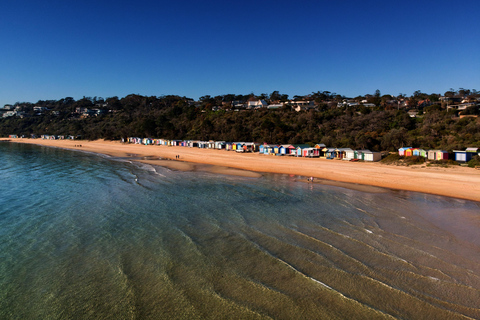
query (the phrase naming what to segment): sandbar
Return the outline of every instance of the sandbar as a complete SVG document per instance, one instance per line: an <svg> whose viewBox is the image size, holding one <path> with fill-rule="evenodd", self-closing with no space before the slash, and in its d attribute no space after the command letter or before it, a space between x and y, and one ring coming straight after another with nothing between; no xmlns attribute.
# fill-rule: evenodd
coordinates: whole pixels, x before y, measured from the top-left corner
<svg viewBox="0 0 480 320"><path fill-rule="evenodd" d="M94 140L96 141L25 139L20 138L12 139L1 138L0 141L9 141L17 143L26 143L98 153L118 157L130 157L135 160L183 171L204 170L224 174L231 174L255 177L265 173L275 173L295 175L322 179L320 183L336 185L333 181L341 183L349 183L356 184L358 189L369 190L361 186L369 186L400 190L419 192L476 201L480 201L480 171L467 167L455 166L446 168L440 167L412 166L408 167L387 165L381 163L355 162L314 158L300 158L285 156L277 156L261 155L257 153L237 153L233 151L166 146L128 144L117 141ZM340 184L336 186L348 186Z"/></svg>

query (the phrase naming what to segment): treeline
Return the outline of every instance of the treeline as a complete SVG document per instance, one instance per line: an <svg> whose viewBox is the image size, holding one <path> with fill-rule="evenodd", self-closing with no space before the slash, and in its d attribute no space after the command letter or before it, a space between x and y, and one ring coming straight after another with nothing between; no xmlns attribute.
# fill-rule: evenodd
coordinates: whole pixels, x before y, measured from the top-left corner
<svg viewBox="0 0 480 320"><path fill-rule="evenodd" d="M362 106L355 108L340 108L324 105L316 110L297 112L285 107L275 110L260 109L254 110L228 111L224 110L214 111L194 105L192 100L178 96L150 97L135 95L130 95L121 99L116 97L98 101L87 97L76 101L71 98L67 98L56 101L44 101L36 103L50 110L39 115L33 111L33 104L21 104L27 114L25 118L11 117L0 119L0 135L4 137L10 134L25 135L71 135L90 140L101 139L115 140L132 136L143 137L154 137L170 139L211 140L265 142L275 144L322 143L334 147L349 147L355 149L369 149L373 151L394 151L403 146L411 146L429 149L441 149L445 150L462 149L472 146L480 147L480 124L476 117L454 118L454 111L446 111L439 105L433 105L424 109L422 118L411 118L405 110L384 110L380 108L366 108ZM91 108L96 106L104 109L105 113L98 116L84 117L78 116L77 108ZM476 109L469 113L478 113Z"/></svg>

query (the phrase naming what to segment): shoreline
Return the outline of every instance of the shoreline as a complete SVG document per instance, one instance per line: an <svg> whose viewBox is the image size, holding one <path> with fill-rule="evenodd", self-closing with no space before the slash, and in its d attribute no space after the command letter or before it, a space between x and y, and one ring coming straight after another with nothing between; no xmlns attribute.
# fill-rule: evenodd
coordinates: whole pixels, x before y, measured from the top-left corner
<svg viewBox="0 0 480 320"><path fill-rule="evenodd" d="M320 179L317 183L347 188L356 189L367 192L375 192L375 187L424 193L480 202L480 171L460 166L447 168L419 166L402 167L386 165L379 163L355 162L310 158L281 157L221 150L192 148L175 146L161 146L129 144L118 141L54 140L31 139L25 138L0 138L0 141L31 144L97 153L167 167L171 169L185 171L200 170L215 173L248 177L259 177L264 173L273 173L295 175ZM178 154L180 159L175 159Z"/></svg>

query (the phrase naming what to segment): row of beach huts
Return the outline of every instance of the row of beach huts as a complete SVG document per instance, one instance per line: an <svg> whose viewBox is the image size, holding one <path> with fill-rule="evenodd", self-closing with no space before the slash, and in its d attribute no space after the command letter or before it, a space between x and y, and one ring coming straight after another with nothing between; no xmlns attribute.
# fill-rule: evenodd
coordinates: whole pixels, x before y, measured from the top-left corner
<svg viewBox="0 0 480 320"><path fill-rule="evenodd" d="M480 148L466 148L466 150L455 150L451 153L443 150L425 150L420 148L404 147L400 148L398 152L400 156L406 157L417 156L433 161L444 160L448 160L450 159L460 163L465 163L469 161L476 155L480 155Z"/></svg>
<svg viewBox="0 0 480 320"><path fill-rule="evenodd" d="M40 138L46 140L63 140L68 139L73 140L77 139L73 136L69 135L70 136L58 135L41 135ZM19 136L15 134L11 134L10 133L9 138L25 138L25 135ZM29 138L36 139L38 138L38 136L33 134L29 136L31 137Z"/></svg>
<svg viewBox="0 0 480 320"><path fill-rule="evenodd" d="M136 144L192 147L207 149L213 149L240 152L257 152L264 155L287 156L305 157L357 161L361 160L372 162L380 161L383 155L379 152L373 152L369 150L355 150L348 148L330 148L323 144L317 144L313 147L306 144L289 144L277 145L264 143L264 144L249 142L202 141L196 140L175 140L146 138L130 137L121 141ZM471 160L475 156L480 154L480 148L471 147L464 150L454 150L450 153L443 150L426 150L419 148L407 147L403 147L398 150L398 155L404 157L419 156L431 161L446 160L450 159L460 163L465 163ZM72 139L77 139L73 136L41 135L41 139L55 140ZM11 134L8 138L18 138L18 135ZM37 138L34 134L31 138Z"/></svg>
<svg viewBox="0 0 480 320"><path fill-rule="evenodd" d="M381 153L368 150L355 150L348 148L329 148L324 144L317 144L313 147L306 144L284 144L282 145L264 144L249 142L236 142L214 141L180 140L157 139L147 138L129 137L125 142L137 144L192 147L208 149L213 149L240 152L257 152L263 155L288 156L318 158L345 160L349 160L377 161L381 160Z"/></svg>

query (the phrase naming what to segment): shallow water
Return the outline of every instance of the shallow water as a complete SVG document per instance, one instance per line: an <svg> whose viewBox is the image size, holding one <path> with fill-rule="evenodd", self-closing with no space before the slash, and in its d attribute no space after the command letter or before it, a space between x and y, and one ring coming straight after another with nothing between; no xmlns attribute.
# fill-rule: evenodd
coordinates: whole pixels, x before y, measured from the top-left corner
<svg viewBox="0 0 480 320"><path fill-rule="evenodd" d="M0 143L0 319L59 319L82 318L127 319L433 319L480 319L480 203L401 191L370 193L335 187L297 182L298 177L283 175L266 175L259 179L227 176L198 172L178 172L159 167L89 154L29 145Z"/></svg>

